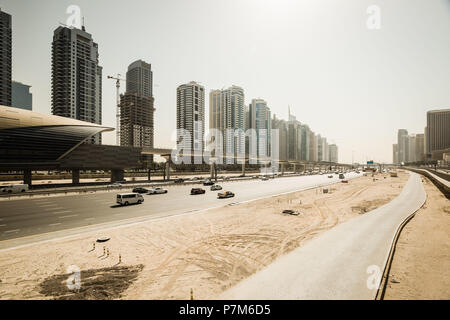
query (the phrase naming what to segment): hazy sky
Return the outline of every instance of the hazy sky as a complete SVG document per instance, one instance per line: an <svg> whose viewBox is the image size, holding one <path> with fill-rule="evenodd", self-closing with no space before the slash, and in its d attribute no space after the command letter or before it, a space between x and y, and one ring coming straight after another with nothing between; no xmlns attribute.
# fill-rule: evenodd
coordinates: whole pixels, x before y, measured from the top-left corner
<svg viewBox="0 0 450 320"><path fill-rule="evenodd" d="M81 1L49 0L0 0L0 8L13 16L13 79L32 86L34 112L51 113L51 44L54 29L67 20L66 8L72 4L78 5L85 19L86 29L99 45L100 63L103 68L103 125L115 126L115 83L106 76L118 73L125 75L127 67L135 59L142 59L152 64L155 102L155 147L165 147L173 145L170 138L176 124L176 86L194 80L204 85L207 93L205 110L209 109L208 91L236 84L244 88L247 104L254 98L266 99L272 112L287 120L288 104L298 120L339 146L340 162L352 162L352 150L355 162L370 159L382 162L392 162L392 148L398 128L406 128L411 133L423 133L427 110L450 107L450 0L444 0L232 0L136 0L122 1L100 0ZM377 5L381 10L381 29L369 30L366 25L369 15L366 11L369 5ZM104 135L104 143L115 144L115 137L114 133Z"/></svg>

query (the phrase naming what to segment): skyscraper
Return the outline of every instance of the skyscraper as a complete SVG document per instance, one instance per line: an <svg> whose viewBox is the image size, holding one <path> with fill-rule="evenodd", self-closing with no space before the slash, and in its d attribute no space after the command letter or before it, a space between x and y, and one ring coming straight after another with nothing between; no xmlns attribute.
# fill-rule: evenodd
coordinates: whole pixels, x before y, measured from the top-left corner
<svg viewBox="0 0 450 320"><path fill-rule="evenodd" d="M426 144L427 152L427 156L432 158L434 160L441 160L443 151L450 148L450 109L443 109L439 110L432 110L427 112Z"/></svg>
<svg viewBox="0 0 450 320"><path fill-rule="evenodd" d="M256 130L256 149L258 157L270 156L271 136L271 130L272 126L271 122L271 113L266 101L259 99L253 99L249 107L248 118L249 128Z"/></svg>
<svg viewBox="0 0 450 320"><path fill-rule="evenodd" d="M338 163L338 148L336 144L331 144L330 146L329 144L329 148L330 160L331 162Z"/></svg>
<svg viewBox="0 0 450 320"><path fill-rule="evenodd" d="M405 129L400 129L399 128L397 137L398 155L398 163L406 163L408 162L409 150L408 135L408 131Z"/></svg>
<svg viewBox="0 0 450 320"><path fill-rule="evenodd" d="M416 134L415 141L415 150L416 154L415 155L416 161L420 161L421 162L425 161L425 153L424 134Z"/></svg>
<svg viewBox="0 0 450 320"><path fill-rule="evenodd" d="M301 156L300 160L304 161L308 161L310 156L309 157L310 143L310 130L308 126L309 125L304 124L302 125L301 126Z"/></svg>
<svg viewBox="0 0 450 320"><path fill-rule="evenodd" d="M52 114L67 117L98 124L102 124L102 68L99 64L98 44L93 41L92 35L86 32L83 25L82 30L72 27L64 27L60 26L54 32L52 46ZM101 135L99 134L91 138L90 142L93 143L101 144Z"/></svg>
<svg viewBox="0 0 450 320"><path fill-rule="evenodd" d="M243 155L245 152L245 115L244 94L244 90L240 87L234 85L229 88L224 90L212 90L210 93L210 129L216 129L221 131L223 135L223 145L221 146L217 143L215 144L216 148L223 148L223 155ZM232 163L234 159L228 158L226 163Z"/></svg>
<svg viewBox="0 0 450 320"><path fill-rule="evenodd" d="M120 98L120 128L121 132L120 137L120 146L146 147L154 147L154 99L152 95L152 76L151 65L141 60L137 60L129 65L126 77L126 92Z"/></svg>
<svg viewBox="0 0 450 320"><path fill-rule="evenodd" d="M286 121L281 119L278 119L274 113L272 120L272 124L271 125L273 129L277 129L278 131L278 141L274 141L274 143L277 143L277 146L274 146L274 148L278 147L278 160L284 161L288 160L288 125Z"/></svg>
<svg viewBox="0 0 450 320"><path fill-rule="evenodd" d="M204 147L205 119L205 97L204 86L192 81L187 84L180 85L177 89L177 107L176 114L177 118L176 128L188 131L190 136L187 141L177 141L177 143L182 144L184 149L188 149L197 156L191 158L191 163L201 163Z"/></svg>
<svg viewBox="0 0 450 320"><path fill-rule="evenodd" d="M398 144L393 144L393 164L397 164L399 163L398 158Z"/></svg>
<svg viewBox="0 0 450 320"><path fill-rule="evenodd" d="M28 110L32 110L32 93L30 93L30 88L31 86L18 82L14 81L12 81L12 97L11 106L13 107L20 108Z"/></svg>
<svg viewBox="0 0 450 320"><path fill-rule="evenodd" d="M12 76L12 26L11 15L8 14L0 10L0 105L11 106L12 98L11 86Z"/></svg>

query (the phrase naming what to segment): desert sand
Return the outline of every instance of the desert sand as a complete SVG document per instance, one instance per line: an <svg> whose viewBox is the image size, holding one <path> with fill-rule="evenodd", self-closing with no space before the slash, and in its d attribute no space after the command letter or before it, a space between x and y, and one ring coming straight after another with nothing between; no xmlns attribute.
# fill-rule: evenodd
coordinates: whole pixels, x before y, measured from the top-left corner
<svg viewBox="0 0 450 320"><path fill-rule="evenodd" d="M400 172L398 178L392 178L385 174L375 175L376 180L370 176L350 180L348 184L338 183L328 187L328 193L323 193L323 187L200 212L188 215L176 216L120 228L87 233L66 239L52 241L0 252L0 299L189 299L192 291L194 299L214 299L223 291L269 264L279 257L338 224L374 209L390 201L399 194L408 178L408 173ZM81 270L81 290L69 291L66 285L67 269L72 264ZM112 237L108 242L97 243L94 250L93 244L98 237L105 235ZM297 211L299 215L282 214L283 209L291 209Z"/></svg>
<svg viewBox="0 0 450 320"><path fill-rule="evenodd" d="M450 299L450 202L428 178L422 177L427 195L427 199L423 207L417 212L415 216L403 229L396 246L384 299Z"/></svg>

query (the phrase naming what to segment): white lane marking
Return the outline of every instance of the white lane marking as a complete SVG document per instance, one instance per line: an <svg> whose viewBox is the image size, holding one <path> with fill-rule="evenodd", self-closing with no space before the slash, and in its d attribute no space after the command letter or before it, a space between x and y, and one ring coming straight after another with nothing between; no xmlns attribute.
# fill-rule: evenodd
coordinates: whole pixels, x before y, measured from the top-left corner
<svg viewBox="0 0 450 320"><path fill-rule="evenodd" d="M75 215L69 215L57 217L61 219L66 218L78 216L78 214L73 214Z"/></svg>
<svg viewBox="0 0 450 320"><path fill-rule="evenodd" d="M85 218L85 220L94 220L96 218Z"/></svg>
<svg viewBox="0 0 450 320"><path fill-rule="evenodd" d="M42 207L55 207L60 205L56 204L52 203L53 204L46 204L42 205L40 204L37 206Z"/></svg>
<svg viewBox="0 0 450 320"><path fill-rule="evenodd" d="M44 210L49 211L58 210L65 209L62 207L53 207L51 208L41 208Z"/></svg>
<svg viewBox="0 0 450 320"><path fill-rule="evenodd" d="M51 212L54 214L58 214L69 213L73 212L70 210L64 210L66 211L61 211Z"/></svg>
<svg viewBox="0 0 450 320"><path fill-rule="evenodd" d="M52 223L54 224L49 224L49 226L54 226L62 224L60 223Z"/></svg>
<svg viewBox="0 0 450 320"><path fill-rule="evenodd" d="M3 232L6 233L11 233L20 231L20 229L13 229L15 230L10 230Z"/></svg>
<svg viewBox="0 0 450 320"><path fill-rule="evenodd" d="M2 227L6 226L6 224L1 224L0 227Z"/></svg>

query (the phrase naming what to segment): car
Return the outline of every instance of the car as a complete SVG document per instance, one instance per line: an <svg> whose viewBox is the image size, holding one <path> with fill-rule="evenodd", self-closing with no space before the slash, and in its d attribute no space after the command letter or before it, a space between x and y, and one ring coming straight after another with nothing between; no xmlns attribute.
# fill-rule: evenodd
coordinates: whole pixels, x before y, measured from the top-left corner
<svg viewBox="0 0 450 320"><path fill-rule="evenodd" d="M210 186L214 185L214 182L208 179L204 181L203 184L205 186Z"/></svg>
<svg viewBox="0 0 450 320"><path fill-rule="evenodd" d="M8 185L2 186L0 188L0 192L5 193L23 193L29 190L29 185L27 184L16 184L12 185Z"/></svg>
<svg viewBox="0 0 450 320"><path fill-rule="evenodd" d="M219 199L228 198L234 197L236 195L233 192L229 191L223 191L225 192L218 193L218 197Z"/></svg>
<svg viewBox="0 0 450 320"><path fill-rule="evenodd" d="M339 175L339 179L345 179L345 177L343 173L340 173Z"/></svg>
<svg viewBox="0 0 450 320"><path fill-rule="evenodd" d="M328 175L328 178L333 178L333 175Z"/></svg>
<svg viewBox="0 0 450 320"><path fill-rule="evenodd" d="M270 179L266 176L262 176L261 179L262 181L266 181Z"/></svg>
<svg viewBox="0 0 450 320"><path fill-rule="evenodd" d="M210 189L211 191L222 190L222 187L219 185L215 184L213 185L212 185Z"/></svg>
<svg viewBox="0 0 450 320"><path fill-rule="evenodd" d="M120 193L122 194L117 194L116 198L116 202L121 205L125 205L126 206L130 204L140 204L145 201L142 195L138 193Z"/></svg>
<svg viewBox="0 0 450 320"><path fill-rule="evenodd" d="M344 180L346 179L340 181L343 183L348 183L348 180Z"/></svg>
<svg viewBox="0 0 450 320"><path fill-rule="evenodd" d="M204 189L200 188L192 188L190 193L191 195L204 194L206 191Z"/></svg>
<svg viewBox="0 0 450 320"><path fill-rule="evenodd" d="M115 188L116 187L122 187L122 184L118 182L114 182L114 183L107 185L107 187Z"/></svg>
<svg viewBox="0 0 450 320"><path fill-rule="evenodd" d="M164 194L168 192L168 190L158 187L157 187L150 189L148 192L148 194Z"/></svg>
<svg viewBox="0 0 450 320"><path fill-rule="evenodd" d="M135 187L137 188L133 188L132 191L134 193L147 193L149 190L145 188L141 187Z"/></svg>
<svg viewBox="0 0 450 320"><path fill-rule="evenodd" d="M175 178L174 183L183 183L184 181L184 179L180 178L176 179Z"/></svg>

